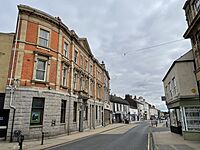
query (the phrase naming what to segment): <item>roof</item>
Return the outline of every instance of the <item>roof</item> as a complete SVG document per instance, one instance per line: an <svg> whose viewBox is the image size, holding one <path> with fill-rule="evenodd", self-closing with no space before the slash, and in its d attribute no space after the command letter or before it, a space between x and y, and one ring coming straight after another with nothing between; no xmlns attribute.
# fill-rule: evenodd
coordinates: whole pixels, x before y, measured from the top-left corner
<svg viewBox="0 0 200 150"><path fill-rule="evenodd" d="M194 60L194 56L193 55L192 48L191 50L187 52L182 56L174 61L167 72L162 81L164 81L169 73L176 63L185 62L193 62Z"/></svg>
<svg viewBox="0 0 200 150"><path fill-rule="evenodd" d="M128 102L120 97L115 96L111 95L110 96L110 101L114 103L117 103L126 105L130 105L129 102Z"/></svg>

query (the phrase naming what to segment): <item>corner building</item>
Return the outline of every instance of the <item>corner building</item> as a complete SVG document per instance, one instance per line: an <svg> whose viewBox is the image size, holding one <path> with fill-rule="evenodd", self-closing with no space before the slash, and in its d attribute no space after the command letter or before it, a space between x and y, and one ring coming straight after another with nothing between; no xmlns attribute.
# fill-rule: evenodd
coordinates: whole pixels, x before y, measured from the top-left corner
<svg viewBox="0 0 200 150"><path fill-rule="evenodd" d="M14 65L13 78L11 78L11 68L9 72L8 83L10 79L15 88L13 93L10 92L10 87L7 85L4 109L10 109L7 137L11 136L14 110L10 108L10 101L16 109L14 117L13 131L21 129L26 138L36 138L41 137L43 131L48 136L49 136L76 131L82 131L85 129L92 129L104 124L104 107L105 88L108 88L110 78L108 73L105 68L105 64L98 61L93 55L86 38L79 38L73 30L69 30L67 26L63 24L59 17L53 17L39 10L23 5L19 5L18 8L19 12L18 17L18 21L15 35L18 36L16 46L16 53L15 58L13 55L15 50L13 47L10 67L14 58ZM108 80L104 80L104 74Z"/></svg>

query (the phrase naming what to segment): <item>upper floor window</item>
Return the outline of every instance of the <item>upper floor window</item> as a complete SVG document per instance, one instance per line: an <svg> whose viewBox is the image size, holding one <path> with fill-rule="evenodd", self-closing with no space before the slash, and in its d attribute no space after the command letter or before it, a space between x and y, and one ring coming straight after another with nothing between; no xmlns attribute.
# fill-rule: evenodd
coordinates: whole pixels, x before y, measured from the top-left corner
<svg viewBox="0 0 200 150"><path fill-rule="evenodd" d="M176 81L174 77L172 80L172 85L173 95L176 95Z"/></svg>
<svg viewBox="0 0 200 150"><path fill-rule="evenodd" d="M93 71L93 66L94 65L90 64L90 71L91 75Z"/></svg>
<svg viewBox="0 0 200 150"><path fill-rule="evenodd" d="M194 4L194 6L197 13L200 9L200 0L196 0Z"/></svg>
<svg viewBox="0 0 200 150"><path fill-rule="evenodd" d="M64 43L64 56L67 57L68 57L68 45L65 41Z"/></svg>
<svg viewBox="0 0 200 150"><path fill-rule="evenodd" d="M62 71L62 84L63 86L67 86L67 70L68 70L67 66L64 65Z"/></svg>
<svg viewBox="0 0 200 150"><path fill-rule="evenodd" d="M88 70L88 62L89 61L85 60L85 68L87 72Z"/></svg>
<svg viewBox="0 0 200 150"><path fill-rule="evenodd" d="M46 77L46 69L47 61L45 60L39 59L37 60L36 73L36 79L38 80L45 81Z"/></svg>
<svg viewBox="0 0 200 150"><path fill-rule="evenodd" d="M78 75L76 71L74 71L73 84L73 88L76 89L77 89L77 81Z"/></svg>
<svg viewBox="0 0 200 150"><path fill-rule="evenodd" d="M44 47L48 47L49 43L49 31L42 29L40 29L39 40L39 45Z"/></svg>
<svg viewBox="0 0 200 150"><path fill-rule="evenodd" d="M81 55L80 58L80 65L83 69L83 55Z"/></svg>
<svg viewBox="0 0 200 150"><path fill-rule="evenodd" d="M78 51L76 50L74 50L74 62L77 63L78 59Z"/></svg>

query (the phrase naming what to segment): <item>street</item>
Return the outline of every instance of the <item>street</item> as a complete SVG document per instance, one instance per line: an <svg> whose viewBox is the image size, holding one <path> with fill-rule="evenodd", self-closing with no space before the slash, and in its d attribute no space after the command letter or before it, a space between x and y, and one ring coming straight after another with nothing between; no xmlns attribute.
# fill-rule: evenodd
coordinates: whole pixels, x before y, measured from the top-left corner
<svg viewBox="0 0 200 150"><path fill-rule="evenodd" d="M85 150L146 150L147 148L147 136L149 129L149 123L147 122L143 122L138 125L139 126L133 127L136 125L132 124L131 124L115 129L84 139L80 140L70 143L64 144L50 149L53 150L80 150L78 149Z"/></svg>

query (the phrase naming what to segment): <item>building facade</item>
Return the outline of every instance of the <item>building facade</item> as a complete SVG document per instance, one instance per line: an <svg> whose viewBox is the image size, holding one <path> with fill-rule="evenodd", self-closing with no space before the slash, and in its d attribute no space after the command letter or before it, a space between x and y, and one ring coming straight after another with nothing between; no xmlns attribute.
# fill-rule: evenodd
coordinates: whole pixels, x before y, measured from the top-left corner
<svg viewBox="0 0 200 150"><path fill-rule="evenodd" d="M175 61L173 63L163 79L166 100L166 104L169 110L170 114L170 127L171 131L176 133L183 134L184 139L193 140L199 140L200 138L200 118L199 114L200 110L199 93L195 75L194 71L195 69L194 64L194 60L192 50L191 50L185 54L181 57Z"/></svg>
<svg viewBox="0 0 200 150"><path fill-rule="evenodd" d="M115 123L122 123L129 122L130 114L130 106L128 102L120 97L119 97L115 95L110 95L110 101L111 101L113 105L112 109L113 107L112 122Z"/></svg>
<svg viewBox="0 0 200 150"><path fill-rule="evenodd" d="M185 11L186 19L188 26L188 27L183 36L187 39L190 39L191 41L192 48L195 62L195 74L197 79L198 87L199 89L200 87L200 0L186 0L185 4L183 8Z"/></svg>
<svg viewBox="0 0 200 150"><path fill-rule="evenodd" d="M47 136L49 136L76 131L82 131L85 129L91 129L104 124L104 102L107 95L105 93L105 88L109 90L109 75L105 68L105 64L98 61L92 53L86 38L79 38L73 30L69 30L67 26L63 23L59 17L54 17L42 11L23 5L19 5L18 8L19 12L16 32L17 40L14 45L13 51L11 51L17 55L11 58L10 65L14 62L14 69L9 71L8 83L11 82L10 86L8 85L6 89L6 95L4 109L11 109L10 111L7 136L12 136L12 131L19 129L22 131L26 138L36 138L41 137L42 132L48 133ZM14 92L10 92L13 86L15 86ZM13 79L18 79L15 84ZM14 114L14 122L12 119ZM105 79L105 73L107 78Z"/></svg>

